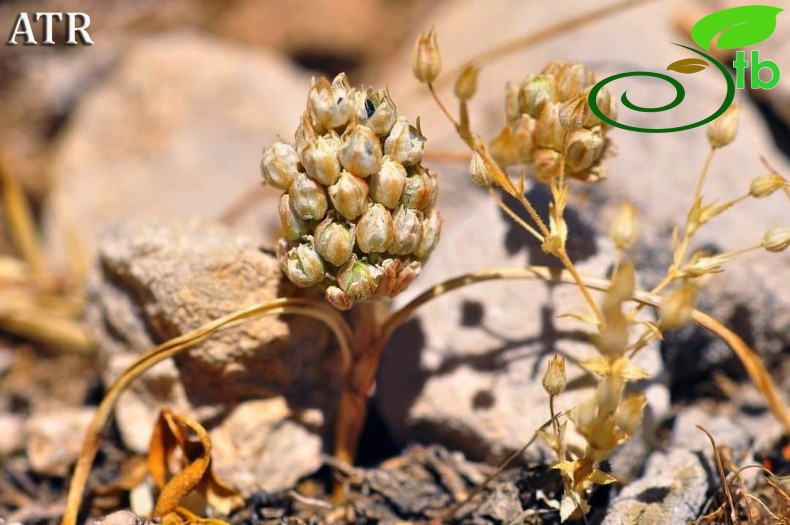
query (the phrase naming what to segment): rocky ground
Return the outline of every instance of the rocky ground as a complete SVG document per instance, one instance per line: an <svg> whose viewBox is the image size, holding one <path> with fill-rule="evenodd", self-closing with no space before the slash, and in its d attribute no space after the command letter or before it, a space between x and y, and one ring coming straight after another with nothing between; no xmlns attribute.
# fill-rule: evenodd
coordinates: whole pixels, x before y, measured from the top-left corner
<svg viewBox="0 0 790 525"><path fill-rule="evenodd" d="M463 144L411 73L410 52L418 32L435 26L446 71L485 50L583 12L576 2L319 1L255 2L251 0L112 3L82 0L73 7L92 14L94 47L0 47L0 169L20 180L45 240L45 265L56 275L73 263L73 233L80 239L86 267L79 321L96 345L90 349L33 336L10 321L15 298L0 285L0 523L56 524L64 509L65 491L85 430L108 384L142 352L238 308L296 292L282 277L271 249L278 234L277 192L259 186L261 149L281 137L290 138L299 121L312 75L347 72L352 82L388 86L401 114L419 117L427 143L425 163L439 173L442 240L417 281L393 303L397 309L434 283L471 271L548 262L545 254L468 176ZM529 281L476 284L430 302L396 332L384 355L361 444L359 467L341 469L349 504L336 508L329 501L331 423L340 385L340 357L329 331L317 322L292 316L262 319L224 332L186 356L159 364L122 396L93 473L85 510L107 525L141 523L153 493L149 480L130 491L116 485L149 449L151 430L163 405L203 423L210 433L216 472L244 494L245 506L227 518L232 523L559 523L558 499L563 487L548 447L537 441L468 503L454 509L549 418L548 398L540 382L549 356L557 352L578 360L593 352L578 324L556 317L583 304L576 289ZM625 483L598 488L591 500L590 523L686 523L718 508L727 498L716 465L723 455L730 470L759 464L781 476L790 475L788 437L728 346L690 325L642 351L637 362L651 374L639 386L647 394L648 410L641 432L611 457L605 467ZM616 253L606 234L620 204L629 200L640 210L640 238L633 252L641 287L654 287L670 262L672 225L683 223L708 146L703 128L675 134L611 133L615 154L606 161L608 180L595 185L574 185L568 212L571 255L585 273L606 276ZM671 43L687 38L687 21L733 3L725 0L694 3L648 2L485 65L469 112L476 132L492 138L504 124L504 83L541 70L551 60L583 60L601 77L637 68L658 69L683 56ZM786 399L790 397L790 257L755 251L738 258L704 288L697 305L739 334L759 354ZM737 197L748 190L751 179L765 172L761 156L782 175L790 176L790 82L766 92L738 92L742 109L738 139L715 158L704 193L708 199ZM767 229L790 224L790 205L783 194L744 203L706 226L694 243L721 252L756 244ZM685 78L688 115L707 115L723 94L712 72ZM736 497L748 492L762 498L777 516L789 507L757 469L728 484ZM775 35L760 46L760 53L790 72L790 23L781 20ZM558 400L558 410L570 409L591 394L593 383L569 366L570 387ZM0 252L6 260L19 254L6 220L0 223ZM643 105L660 105L669 94L647 88L638 94ZM546 214L548 191L529 183L528 196ZM0 20L12 20L22 3L0 1ZM35 11L59 11L58 2L41 0ZM718 455L697 425L705 428L721 448ZM438 91L449 100L453 82L444 81ZM678 114L655 115L654 126Z"/></svg>

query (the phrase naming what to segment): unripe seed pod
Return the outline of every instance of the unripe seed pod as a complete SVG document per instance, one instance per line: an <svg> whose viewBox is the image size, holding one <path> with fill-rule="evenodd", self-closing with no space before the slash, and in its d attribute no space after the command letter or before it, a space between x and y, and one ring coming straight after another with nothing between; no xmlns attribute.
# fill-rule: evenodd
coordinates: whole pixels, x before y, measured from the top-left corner
<svg viewBox="0 0 790 525"><path fill-rule="evenodd" d="M280 199L278 209L280 219L286 238L292 241L299 240L301 237L310 233L310 224L297 215L290 201L290 195L287 193L283 193Z"/></svg>
<svg viewBox="0 0 790 525"><path fill-rule="evenodd" d="M737 134L739 123L740 106L737 104L733 104L720 116L709 125L707 132L708 140L712 148L721 148L733 141Z"/></svg>
<svg viewBox="0 0 790 525"><path fill-rule="evenodd" d="M679 329L689 321L693 310L697 292L697 288L691 284L685 283L680 287L663 298L660 309L660 329L673 330Z"/></svg>
<svg viewBox="0 0 790 525"><path fill-rule="evenodd" d="M371 204L358 222L356 234L357 245L363 253L378 253L387 251L393 239L394 234L392 217L387 209L382 204Z"/></svg>
<svg viewBox="0 0 790 525"><path fill-rule="evenodd" d="M432 252L439 240L441 229L441 218L437 210L433 209L428 214L423 223L420 241L413 253L417 257L421 259L425 258Z"/></svg>
<svg viewBox="0 0 790 525"><path fill-rule="evenodd" d="M439 52L436 34L432 28L427 35L420 34L415 44L412 55L412 66L414 74L418 81L425 83L432 83L438 75L441 69L441 57Z"/></svg>
<svg viewBox="0 0 790 525"><path fill-rule="evenodd" d="M261 174L266 184L287 191L293 180L298 175L299 158L294 147L289 144L282 142L277 142L270 147L264 150L263 157L260 166L261 170Z"/></svg>
<svg viewBox="0 0 790 525"><path fill-rule="evenodd" d="M348 295L336 286L329 286L325 293L325 297L329 303L339 310L349 310L353 305L353 303Z"/></svg>
<svg viewBox="0 0 790 525"><path fill-rule="evenodd" d="M521 163L528 163L533 161L535 154L535 147L534 136L537 123L537 119L525 114L516 119L513 126L513 134L517 149L518 155L518 161Z"/></svg>
<svg viewBox="0 0 790 525"><path fill-rule="evenodd" d="M318 220L323 219L327 211L328 205L326 194L323 187L303 173L299 173L295 178L290 187L289 192L291 203L297 215L303 219L309 219Z"/></svg>
<svg viewBox="0 0 790 525"><path fill-rule="evenodd" d="M521 85L518 96L519 110L520 114L528 114L534 118L538 118L546 104L552 103L556 98L556 93L554 80L551 76L545 75L532 75Z"/></svg>
<svg viewBox="0 0 790 525"><path fill-rule="evenodd" d="M417 247L421 238L423 215L421 212L403 207L399 207L393 218L394 235L393 240L389 247L388 252L394 255L410 255Z"/></svg>
<svg viewBox="0 0 790 525"><path fill-rule="evenodd" d="M535 143L538 147L543 148L552 149L556 151L562 151L566 131L562 126L560 122L559 115L560 105L556 103L549 103L544 106L537 121L535 135Z"/></svg>
<svg viewBox="0 0 790 525"><path fill-rule="evenodd" d="M355 176L364 178L380 170L382 159L382 152L380 143L378 138L370 128L358 124L345 134L343 143L338 154L338 159L345 169Z"/></svg>
<svg viewBox="0 0 790 525"><path fill-rule="evenodd" d="M354 176L347 172L342 172L337 182L328 188L329 197L335 209L345 218L349 220L353 220L360 216L366 209L369 189L366 182Z"/></svg>
<svg viewBox="0 0 790 525"><path fill-rule="evenodd" d="M788 186L788 182L778 174L772 173L756 177L752 182L750 186L750 196L757 198L765 198L781 188Z"/></svg>
<svg viewBox="0 0 790 525"><path fill-rule="evenodd" d="M358 93L353 89L349 88L344 74L340 74L334 79L332 85L324 76L314 82L308 96L309 106L316 121L329 130L337 128L346 124L357 109L357 99Z"/></svg>
<svg viewBox="0 0 790 525"><path fill-rule="evenodd" d="M324 280L325 269L323 261L319 255L310 244L302 243L289 250L285 256L285 262L283 269L290 281L300 287L305 288L312 286Z"/></svg>
<svg viewBox="0 0 790 525"><path fill-rule="evenodd" d="M542 182L547 183L560 176L560 171L561 165L559 152L551 149L539 149L535 151L533 167L533 171L537 179Z"/></svg>
<svg viewBox="0 0 790 525"><path fill-rule="evenodd" d="M627 398L615 409L614 420L620 430L630 437L634 435L641 425L643 416L644 409L647 403L644 393Z"/></svg>
<svg viewBox="0 0 790 525"><path fill-rule="evenodd" d="M366 299L375 293L383 274L381 270L370 264L352 258L338 271L337 278L340 287L348 296L352 301L361 301Z"/></svg>
<svg viewBox="0 0 790 525"><path fill-rule="evenodd" d="M580 129L572 132L568 138L565 163L566 169L570 172L574 173L583 171L591 167L600 157L606 144L600 127L596 127L592 129Z"/></svg>
<svg viewBox="0 0 790 525"><path fill-rule="evenodd" d="M786 250L790 244L790 227L782 227L770 230L765 234L762 240L762 245L766 250L777 253Z"/></svg>
<svg viewBox="0 0 790 525"><path fill-rule="evenodd" d="M325 260L335 266L340 266L350 258L353 252L354 246L354 234L353 227L333 221L332 219L325 219L322 223L317 226L315 230L315 239L314 244L317 251Z"/></svg>
<svg viewBox="0 0 790 525"><path fill-rule="evenodd" d="M424 209L432 202L435 185L428 173L424 169L420 168L411 173L407 178L401 200L401 204L408 208L420 210Z"/></svg>
<svg viewBox="0 0 790 525"><path fill-rule="evenodd" d="M589 87L595 84L595 78L593 72L588 69L582 64L578 62L572 63L561 63L561 66L555 76L556 89L558 99L561 103L567 101L577 96Z"/></svg>
<svg viewBox="0 0 790 525"><path fill-rule="evenodd" d="M457 78L454 88L454 93L459 100L466 100L470 99L475 95L477 87L477 81L478 69L474 64L466 65Z"/></svg>
<svg viewBox="0 0 790 525"><path fill-rule="evenodd" d="M377 173L373 174L370 180L370 191L371 197L374 201L382 204L388 208L394 208L399 203L406 183L407 173L402 164L393 161L389 156L385 156L380 169Z"/></svg>
<svg viewBox="0 0 790 525"><path fill-rule="evenodd" d="M337 154L340 148L340 140L334 133L327 135L318 137L315 141L307 145L302 152L303 165L308 175L315 180L325 186L328 186L335 183L339 177L341 169L337 158Z"/></svg>
<svg viewBox="0 0 790 525"><path fill-rule="evenodd" d="M638 233L638 213L635 207L629 203L624 203L621 207L620 213L612 224L609 233L610 238L618 250L626 250L633 246L637 239Z"/></svg>
<svg viewBox="0 0 790 525"><path fill-rule="evenodd" d="M563 392L566 388L565 358L561 356L555 355L550 360L546 371L542 379L542 384L546 392L551 396L556 396Z"/></svg>
<svg viewBox="0 0 790 525"><path fill-rule="evenodd" d="M388 135L396 121L397 117L397 111L395 105L391 99L387 90L383 89L375 90L368 88L364 102L360 107L358 111L358 119L359 123L368 127L378 136L381 137Z"/></svg>
<svg viewBox="0 0 790 525"><path fill-rule="evenodd" d="M384 152L394 160L406 166L417 164L421 161L423 155L426 138L418 132L416 127L410 125L406 117L399 117L386 140L384 146Z"/></svg>

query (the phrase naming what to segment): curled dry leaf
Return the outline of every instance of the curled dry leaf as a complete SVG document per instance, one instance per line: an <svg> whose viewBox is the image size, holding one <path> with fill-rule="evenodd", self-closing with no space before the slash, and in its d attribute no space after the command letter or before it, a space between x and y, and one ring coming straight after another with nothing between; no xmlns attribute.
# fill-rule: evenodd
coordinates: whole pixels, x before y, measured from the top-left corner
<svg viewBox="0 0 790 525"><path fill-rule="evenodd" d="M229 485L218 478L211 467L211 442L207 432L201 425L185 417L174 414L169 409L163 409L155 426L148 453L148 468L154 481L161 491L154 510L153 516L165 516L171 513L183 514L183 509L179 508L180 501L190 493L195 491L202 495L206 502L222 514L227 514L244 503L239 493ZM182 470L170 476L170 466L175 453L180 450L181 454ZM197 441L190 439L190 433L196 437ZM187 515L187 521L191 522L192 518Z"/></svg>

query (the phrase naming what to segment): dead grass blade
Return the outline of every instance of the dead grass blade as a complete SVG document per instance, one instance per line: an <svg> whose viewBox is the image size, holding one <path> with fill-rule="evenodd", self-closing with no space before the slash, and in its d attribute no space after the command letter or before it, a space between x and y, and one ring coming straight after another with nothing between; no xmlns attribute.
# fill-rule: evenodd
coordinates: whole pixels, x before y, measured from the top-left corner
<svg viewBox="0 0 790 525"><path fill-rule="evenodd" d="M19 253L35 272L42 273L46 270L39 237L28 201L17 179L6 170L0 158L0 183L2 183L3 202L11 236L14 244Z"/></svg>
<svg viewBox="0 0 790 525"><path fill-rule="evenodd" d="M253 319L271 315L296 314L312 317L326 324L332 331L338 341L345 369L349 367L351 355L350 344L352 335L348 326L339 312L327 304L318 300L301 298L279 298L268 302L238 310L215 320L193 331L161 344L142 356L120 376L116 380L109 388L98 407L86 434L70 485L62 525L76 525L80 506L92 465L101 444L101 437L121 394L141 375L156 364L187 350L204 341L217 332Z"/></svg>
<svg viewBox="0 0 790 525"><path fill-rule="evenodd" d="M715 461L722 488L725 494L730 513L729 517L733 524L738 525L740 524L740 520L735 505L724 468L720 452L712 435L701 425L696 425L696 427L706 435L710 442L712 447Z"/></svg>

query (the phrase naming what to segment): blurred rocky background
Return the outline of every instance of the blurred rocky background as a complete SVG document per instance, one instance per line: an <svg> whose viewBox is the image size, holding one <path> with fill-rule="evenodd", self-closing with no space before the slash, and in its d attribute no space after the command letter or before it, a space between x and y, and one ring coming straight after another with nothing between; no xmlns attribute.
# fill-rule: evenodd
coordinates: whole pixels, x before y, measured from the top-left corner
<svg viewBox="0 0 790 525"><path fill-rule="evenodd" d="M504 266L546 263L545 255L466 175L464 146L411 73L410 54L416 34L435 26L446 72L496 45L578 15L592 7L575 2L367 0L172 0L40 2L0 1L0 30L9 32L18 12L78 11L90 14L93 46L0 46L0 168L18 179L33 204L52 269L66 268L71 239L75 234L90 265L85 319L99 354L74 354L0 333L0 490L0 510L20 520L57 514L63 483L103 386L146 349L230 311L289 291L268 249L277 237L276 190L261 188L258 166L262 149L279 137L291 140L313 75L346 72L353 84L388 85L400 113L420 120L427 142L426 163L439 173L443 239L421 276L395 304L401 305L430 285L465 272ZM579 308L576 291L527 282L477 285L432 302L397 333L385 355L361 452L363 462L376 463L411 442L442 445L490 463L519 448L548 417L548 403L539 381L548 358L554 351L584 358L592 352L574 326L555 315ZM286 489L321 465L337 389L338 355L327 332L316 323L288 318L262 321L227 333L187 357L157 367L121 401L111 442L119 449L144 452L158 408L166 403L211 427L220 471L248 494ZM656 512L669 524L696 518L715 480L705 473L710 452L693 427L704 423L718 440L748 460L759 447L770 447L782 433L729 349L692 326L643 351L651 413L643 438L611 460L619 476L639 480L617 496L606 523L623 523L636 512ZM641 283L647 288L659 281L671 255L671 225L683 222L707 148L704 128L671 134L610 133L617 153L607 164L608 180L593 186L574 185L569 217L575 257L584 271L605 275L614 254L605 234L621 202L632 201L640 211L640 242L634 254ZM583 60L600 77L635 69L659 70L685 55L669 42L688 41L688 21L739 2L654 0L484 66L470 111L474 131L491 139L504 124L504 82L538 72L551 60ZM699 304L754 346L786 394L790 389L790 258L754 253L735 261L706 287ZM747 191L752 178L765 172L761 156L786 176L790 175L790 81L770 91L738 93L743 108L738 139L715 158L704 194L709 198L733 198ZM724 251L756 244L767 229L790 224L788 200L776 195L769 200L745 203L702 230L697 245ZM724 94L713 71L685 78L687 115L708 115ZM773 37L759 46L761 54L790 72L790 21L784 13ZM660 86L637 81L622 85L643 105L660 105L674 95ZM573 406L591 387L582 381L559 400L561 410ZM667 487L664 499L644 501L632 496L657 486ZM0 254L13 253L5 221L0 222ZM452 76L439 83L439 93L451 103ZM530 185L530 198L547 206L546 191ZM518 514L522 506L505 493L502 506ZM651 126L679 117L673 113L652 116ZM539 446L526 455L531 462L546 459ZM63 42L64 25L55 24L54 40Z"/></svg>

